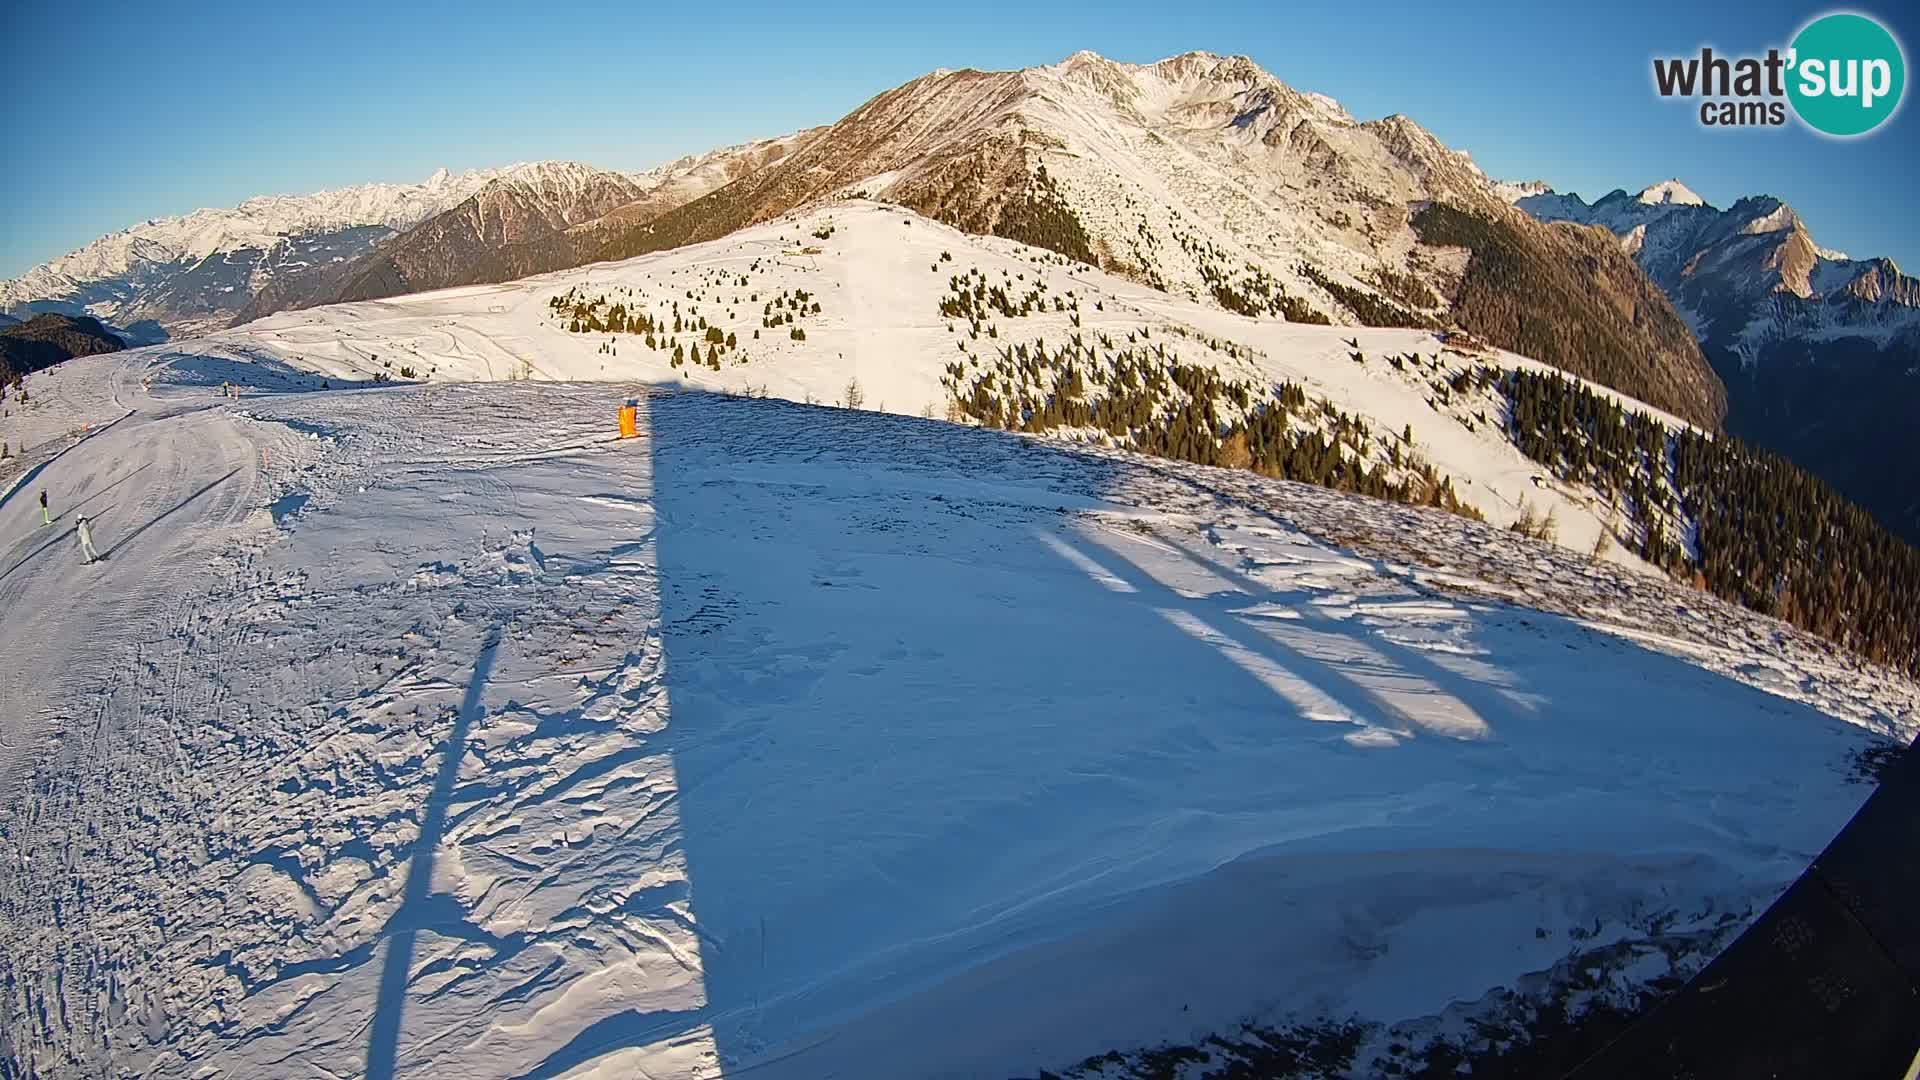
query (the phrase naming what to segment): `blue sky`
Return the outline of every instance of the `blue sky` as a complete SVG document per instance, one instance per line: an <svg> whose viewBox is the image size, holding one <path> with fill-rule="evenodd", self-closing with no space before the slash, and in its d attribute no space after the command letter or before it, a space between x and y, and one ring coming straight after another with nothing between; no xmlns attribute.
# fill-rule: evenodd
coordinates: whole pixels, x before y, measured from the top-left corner
<svg viewBox="0 0 1920 1080"><path fill-rule="evenodd" d="M1650 57L1783 46L1801 24L1830 7L1768 3L1529 5L1448 10L1446 5L1109 3L1078 8L1046 3L937 5L679 4L657 10L629 3L386 5L343 0L311 4L16 4L6 25L20 32L0 74L11 148L0 174L0 278L144 218L232 204L253 194L304 191L537 159L572 158L607 167L638 168L703 149L835 120L874 94L937 67L1007 68L1054 62L1083 47L1125 61L1148 61L1191 49L1247 54L1293 87L1330 94L1362 120L1403 111L1500 178L1539 178L1590 197L1677 176L1718 206L1747 193L1775 193L1799 209L1820 243L1860 256L1885 254L1920 272L1920 217L1911 209L1920 113L1910 105L1872 137L1841 143L1799 129L1717 132L1700 129L1691 106L1654 97ZM1855 7L1892 27L1913 57L1920 19L1892 5Z"/></svg>

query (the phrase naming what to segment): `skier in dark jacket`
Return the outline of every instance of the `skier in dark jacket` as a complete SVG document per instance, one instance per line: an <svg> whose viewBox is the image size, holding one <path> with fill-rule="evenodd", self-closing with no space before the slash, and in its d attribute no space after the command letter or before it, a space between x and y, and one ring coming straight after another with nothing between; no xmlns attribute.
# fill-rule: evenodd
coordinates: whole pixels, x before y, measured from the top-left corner
<svg viewBox="0 0 1920 1080"><path fill-rule="evenodd" d="M51 525L51 520L49 509L48 498L46 493L43 489L39 495L39 502L43 517L43 526Z"/></svg>

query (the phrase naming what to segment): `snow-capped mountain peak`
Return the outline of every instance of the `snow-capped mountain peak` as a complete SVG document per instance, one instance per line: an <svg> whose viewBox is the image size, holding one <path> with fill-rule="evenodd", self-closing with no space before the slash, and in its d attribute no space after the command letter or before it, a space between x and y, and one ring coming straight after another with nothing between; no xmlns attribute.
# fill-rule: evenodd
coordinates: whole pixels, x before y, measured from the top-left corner
<svg viewBox="0 0 1920 1080"><path fill-rule="evenodd" d="M645 188L627 174L609 171L575 161L544 161L511 165L469 197L481 200L481 209L496 207L503 201L512 201L561 223L569 224L592 217L639 196Z"/></svg>
<svg viewBox="0 0 1920 1080"><path fill-rule="evenodd" d="M154 318L176 331L220 326L285 259L297 269L322 261L354 257L384 239L462 201L502 174L503 170L476 170L454 175L443 167L422 183L374 183L301 195L285 194L252 197L231 208L202 209L183 215L154 218L101 238L0 284L0 310L19 316L43 310L90 314L118 326Z"/></svg>
<svg viewBox="0 0 1920 1080"><path fill-rule="evenodd" d="M1768 233L1804 231L1804 227L1796 212L1788 205L1769 196L1741 200L1736 210L1746 207L1745 222L1739 231L1751 235L1759 235Z"/></svg>
<svg viewBox="0 0 1920 1080"><path fill-rule="evenodd" d="M1507 202L1512 203L1526 197L1553 194L1553 188L1544 181L1534 180L1530 181L1494 181L1494 188Z"/></svg>
<svg viewBox="0 0 1920 1080"><path fill-rule="evenodd" d="M533 233L567 228L629 202L713 158L724 168L740 151L732 147L639 174L617 173L575 161L538 161L455 174L443 166L417 185L377 183L304 195L259 195L228 209L204 209L184 216L156 218L102 238L0 285L0 311L22 317L43 310L92 315L122 328L147 319L174 335L203 332L253 314L270 298L270 311L304 298L332 280L329 275L440 215L462 209L489 244L509 243ZM689 197L726 181L719 174L689 185ZM140 335L146 341L162 335L149 328Z"/></svg>
<svg viewBox="0 0 1920 1080"><path fill-rule="evenodd" d="M1684 205L1697 206L1706 205L1705 200L1677 179L1671 179L1648 186L1636 196L1640 203L1651 205Z"/></svg>

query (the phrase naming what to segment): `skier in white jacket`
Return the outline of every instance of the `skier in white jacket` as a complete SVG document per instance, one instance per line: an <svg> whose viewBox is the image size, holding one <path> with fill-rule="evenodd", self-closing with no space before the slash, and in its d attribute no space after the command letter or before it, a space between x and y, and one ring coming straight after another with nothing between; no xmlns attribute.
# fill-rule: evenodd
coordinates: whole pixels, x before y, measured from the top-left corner
<svg viewBox="0 0 1920 1080"><path fill-rule="evenodd" d="M76 531L84 556L84 563L91 564L98 560L99 556L93 545L89 523L87 517L81 516L77 519Z"/></svg>

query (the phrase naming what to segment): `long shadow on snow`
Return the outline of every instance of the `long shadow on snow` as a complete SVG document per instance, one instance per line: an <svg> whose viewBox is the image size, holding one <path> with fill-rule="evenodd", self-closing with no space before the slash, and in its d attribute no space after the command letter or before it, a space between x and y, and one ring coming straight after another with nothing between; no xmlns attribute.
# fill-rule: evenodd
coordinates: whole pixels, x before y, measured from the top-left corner
<svg viewBox="0 0 1920 1080"><path fill-rule="evenodd" d="M1191 777L1202 817L1213 809L1210 778L1245 787L1233 746L1332 733L1212 645L1168 621L1146 575L1094 555L1143 591L1126 595L1102 584L1041 539L1078 543L1068 526L1074 513L1117 484L1127 465L1005 435L871 413L685 393L648 399L662 628L672 717L666 737L675 765L693 914L701 926L706 1008L694 1016L629 1013L595 1025L531 1075L540 1078L622 1046L642 1045L708 1022L723 1068L760 1059L892 996L937 985L980 958L1046 940L1076 909L1106 898L1034 853L1075 847L1088 823L1131 820L1141 764ZM1372 694L1331 670L1236 626L1221 631L1346 700ZM1167 707L1166 681L1195 688L1191 708ZM922 955L881 959L886 946L920 942Z"/></svg>
<svg viewBox="0 0 1920 1080"><path fill-rule="evenodd" d="M129 546L142 535L168 517L182 509L239 473L241 469L237 467L220 477L208 483L182 500L117 540L111 547L102 552L103 557L116 554Z"/></svg>
<svg viewBox="0 0 1920 1080"><path fill-rule="evenodd" d="M1751 703L1751 708L1789 713L1802 722L1872 742L1862 729L1808 706L1717 674L1669 654L1588 626L1571 617L1529 607L1509 600L1481 595L1472 602L1530 625L1558 630L1553 636L1566 641L1583 639L1602 648L1618 649L1644 660L1633 669L1665 678L1685 673L1689 678L1723 681L1728 694ZM1489 684L1454 670L1422 651L1376 633L1365 638L1368 644L1484 716L1528 723L1539 718L1502 693L1519 689L1518 684ZM1167 462L1153 461L1146 466L1168 479L1254 514L1285 532L1312 532L1259 500L1214 485L1204 470L1182 470ZM1217 560L1177 540L1169 542L1175 551L1196 566L1227 579L1252 600L1288 597L1249 576L1241 563ZM1422 584L1409 575L1396 574L1379 558L1359 554L1382 578L1398 578L1412 594L1455 606L1462 600ZM1451 523L1441 511L1426 511L1438 522ZM1470 621L1479 627L1488 620L1476 614ZM1315 620L1322 629L1331 623L1323 616ZM1415 512L1411 508L1395 506L1396 511Z"/></svg>
<svg viewBox="0 0 1920 1080"><path fill-rule="evenodd" d="M80 444L113 428L134 414L130 412L114 420L91 429L80 440L70 443L32 466L16 481L9 481L0 485L0 508L4 508L13 498L39 486L35 483L51 466Z"/></svg>
<svg viewBox="0 0 1920 1080"><path fill-rule="evenodd" d="M78 526L65 523L66 514L54 515L53 535L51 539L47 539L4 571L0 571L0 582L3 582L42 554L74 538ZM22 538L31 541L40 539L42 532L49 527L44 526ZM118 504L114 503L107 506L100 514L110 513ZM26 544L16 544L16 548L26 546ZM75 543L74 552L80 550ZM102 552L103 559L107 553Z"/></svg>
<svg viewBox="0 0 1920 1080"><path fill-rule="evenodd" d="M1081 556L1164 610L1179 611L1238 648L1275 664L1359 717L1384 714L1395 718L1405 730L1422 728L1422 722L1377 688L1367 686L1331 663L1309 656L1294 645L1247 626L1240 618L1211 601L1193 599L1169 587L1119 553L1104 546L1082 542L1075 545ZM1216 568L1203 560L1193 560L1206 569ZM1327 637L1349 637L1343 632Z"/></svg>
<svg viewBox="0 0 1920 1080"><path fill-rule="evenodd" d="M1526 720L1520 708L1502 694L1520 689L1513 683L1495 685L1482 682L1451 669L1419 651L1380 634L1362 634L1316 613L1309 604L1295 605L1307 618L1308 632L1350 638L1385 656L1390 665L1417 678L1463 705L1488 724L1497 726L1496 721ZM1249 600L1275 599L1294 600L1305 594L1277 591L1249 577L1240 566L1209 558L1177 539L1167 541L1171 550L1193 565L1228 580ZM1414 588L1409 581L1409 589L1424 597L1445 601L1429 590ZM1239 621L1239 615L1222 611L1221 619ZM1375 561L1376 570L1384 577L1391 576ZM1278 523L1286 524L1264 512L1262 516Z"/></svg>
<svg viewBox="0 0 1920 1080"><path fill-rule="evenodd" d="M498 647L500 630L490 629L478 654L471 677L452 730L440 752L440 766L423 814L420 829L412 850L401 906L389 921L384 935L386 947L376 1009L369 1039L365 1074L368 1080L390 1080L394 1076L399 1035L417 931L423 926L432 925L430 898L434 864L445 825L450 800L466 749L467 732L481 711L481 699Z"/></svg>
<svg viewBox="0 0 1920 1080"><path fill-rule="evenodd" d="M1074 514L1138 467L994 433L862 412L684 393L651 395L644 407L656 523L653 537L670 719L659 743L672 757L691 913L698 925L705 1006L686 1012L630 1010L593 1022L524 1077L546 1078L623 1047L652 1044L709 1026L723 1072L760 1061L891 998L939 985L966 966L1043 941L1100 896L1047 860L1090 839L1085 829L1137 820L1139 784L1168 769L1184 784L1177 796L1197 819L1230 816L1249 792L1244 754L1276 741L1301 759L1265 776L1277 796L1345 750L1337 726L1322 725L1228 656L1230 648L1256 654L1353 709L1391 708L1376 691L1246 625L1216 602L1185 597L1076 531ZM1728 743L1814 720L1814 711L1732 685L1672 658L1651 652L1635 667L1649 678L1620 697L1648 707L1676 680L1746 694L1690 739L1687 751L1718 755ZM1348 795L1382 799L1475 743L1425 738L1341 772ZM1489 715L1498 694L1438 665L1397 664L1388 664ZM1205 641L1167 618L1174 609L1208 625L1217 640ZM1558 737L1495 724L1495 741ZM1118 592L1085 569L1088 562L1135 590ZM1170 677L1188 693L1168 698Z"/></svg>
<svg viewBox="0 0 1920 1080"><path fill-rule="evenodd" d="M408 383L375 382L371 377L348 377L324 376L293 367L264 349L230 344L222 347L239 359L217 354L165 351L155 354L153 368L166 369L168 386L181 389L203 389L214 393L226 382L242 388L242 402L268 396L309 393L324 390L357 389L418 384Z"/></svg>
<svg viewBox="0 0 1920 1080"><path fill-rule="evenodd" d="M145 462L103 487L86 495L71 507L72 512L77 513L93 502L127 481L137 474L150 467L151 462Z"/></svg>
<svg viewBox="0 0 1920 1080"><path fill-rule="evenodd" d="M14 497L34 488L38 479L59 456L55 455L33 465L19 480L8 487L0 488L0 508L4 508Z"/></svg>
<svg viewBox="0 0 1920 1080"><path fill-rule="evenodd" d="M1375 634L1368 643L1406 666L1418 668L1423 676L1484 717L1519 718L1519 709L1498 691L1514 687L1493 688L1452 670L1419 651ZM1209 483L1205 478L1156 462L1151 467L1162 476L1254 514L1286 533L1298 532L1309 536L1299 523L1279 515L1255 500L1242 497ZM1200 568L1228 579L1251 599L1279 597L1279 593L1249 576L1239 564L1210 558L1178 540L1170 542L1177 553ZM1404 579L1406 587L1419 595L1449 604L1455 602L1417 583L1410 576ZM1381 577L1395 577L1379 559L1365 558ZM1514 605L1501 603L1502 608L1514 609Z"/></svg>

